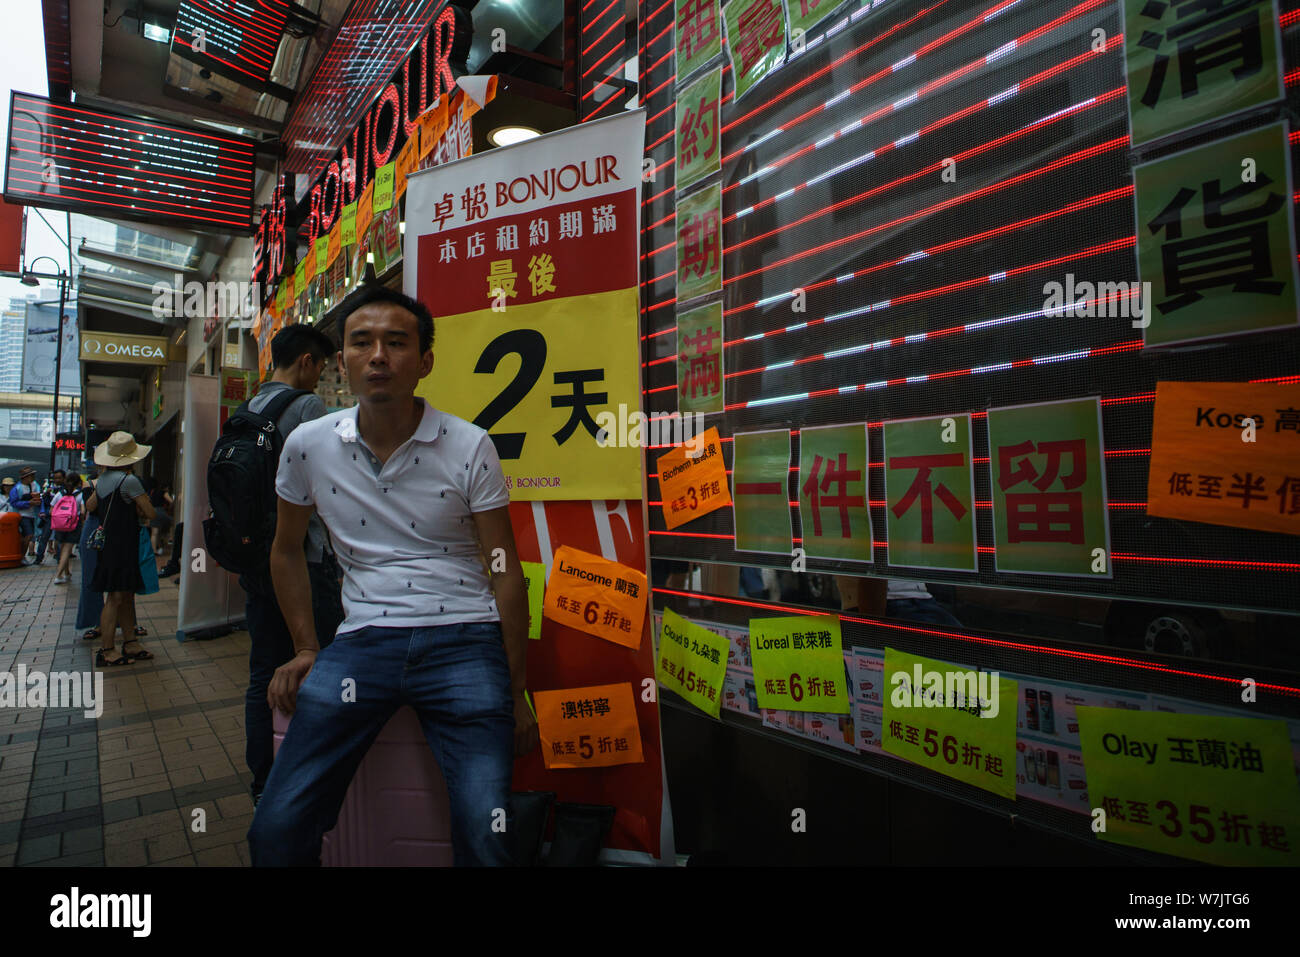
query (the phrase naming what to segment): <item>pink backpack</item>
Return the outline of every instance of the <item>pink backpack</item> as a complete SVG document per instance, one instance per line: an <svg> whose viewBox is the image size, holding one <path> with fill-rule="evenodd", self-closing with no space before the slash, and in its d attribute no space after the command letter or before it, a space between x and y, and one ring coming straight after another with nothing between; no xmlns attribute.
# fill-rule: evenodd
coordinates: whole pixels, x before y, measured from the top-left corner
<svg viewBox="0 0 1300 957"><path fill-rule="evenodd" d="M61 532L68 532L76 529L79 518L79 509L75 495L65 493L51 511L51 526L54 531Z"/></svg>

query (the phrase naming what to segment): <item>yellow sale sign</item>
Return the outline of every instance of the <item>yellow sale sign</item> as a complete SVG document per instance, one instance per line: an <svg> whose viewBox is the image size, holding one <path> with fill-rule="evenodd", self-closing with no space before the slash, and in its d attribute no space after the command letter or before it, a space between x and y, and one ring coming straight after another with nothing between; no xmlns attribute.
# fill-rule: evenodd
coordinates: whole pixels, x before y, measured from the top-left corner
<svg viewBox="0 0 1300 957"><path fill-rule="evenodd" d="M1240 865L1294 865L1300 862L1300 795L1286 722L1279 720L1132 711L1091 707L1076 707L1090 803L1104 814L1103 828L1093 827L1100 839L1217 864Z"/></svg>
<svg viewBox="0 0 1300 957"><path fill-rule="evenodd" d="M541 626L544 615L545 568L542 563L522 561L521 564L526 586L529 610L529 639L536 640L541 639Z"/></svg>
<svg viewBox="0 0 1300 957"><path fill-rule="evenodd" d="M671 609L666 609L662 617L656 667L656 676L660 686L669 689L714 718L719 716L730 643L728 639L683 618Z"/></svg>
<svg viewBox="0 0 1300 957"><path fill-rule="evenodd" d="M823 713L846 714L850 712L848 685L842 651L841 628L838 616L825 615L753 619L749 622L750 646L759 708Z"/></svg>

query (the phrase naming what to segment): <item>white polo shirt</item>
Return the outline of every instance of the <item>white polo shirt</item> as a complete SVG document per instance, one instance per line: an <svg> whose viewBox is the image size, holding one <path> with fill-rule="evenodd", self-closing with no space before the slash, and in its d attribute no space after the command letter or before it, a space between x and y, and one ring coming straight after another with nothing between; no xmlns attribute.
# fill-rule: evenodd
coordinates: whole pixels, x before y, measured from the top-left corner
<svg viewBox="0 0 1300 957"><path fill-rule="evenodd" d="M286 438L277 475L276 494L294 505L314 505L331 536L336 555L345 573L342 596L346 616L339 634L369 626L414 627L500 620L472 514L505 506L509 498L496 450L485 430L424 403L424 412L416 432L381 466L357 432L357 406L302 423Z"/></svg>

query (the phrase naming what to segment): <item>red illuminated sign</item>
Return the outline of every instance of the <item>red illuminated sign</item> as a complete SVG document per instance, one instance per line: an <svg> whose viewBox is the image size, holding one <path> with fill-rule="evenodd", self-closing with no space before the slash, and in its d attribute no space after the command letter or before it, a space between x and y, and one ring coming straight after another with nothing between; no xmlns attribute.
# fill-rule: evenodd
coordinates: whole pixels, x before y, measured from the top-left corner
<svg viewBox="0 0 1300 957"><path fill-rule="evenodd" d="M292 264L286 254L287 240L287 197L293 193L293 174L282 174L273 191L271 204L262 208L260 220L254 232L254 243L252 273L252 281L262 284L263 290L269 293L270 287Z"/></svg>
<svg viewBox="0 0 1300 957"><path fill-rule="evenodd" d="M449 63L455 35L455 12L447 5L435 18L428 32L397 71L324 169L324 173L311 189L306 199L307 213L300 229L300 239L308 244L331 229L343 206L355 200L374 176L376 170L391 160L415 129L418 116L443 93L451 91L456 83Z"/></svg>
<svg viewBox="0 0 1300 957"><path fill-rule="evenodd" d="M172 37L172 50L179 55L233 78L265 83L269 80L276 52L289 16L290 4L284 0L182 0L177 12L176 27Z"/></svg>
<svg viewBox="0 0 1300 957"><path fill-rule="evenodd" d="M247 232L252 222L255 146L251 140L125 116L99 109L89 109L16 92L11 97L9 121L9 154L3 195L8 202L199 229Z"/></svg>

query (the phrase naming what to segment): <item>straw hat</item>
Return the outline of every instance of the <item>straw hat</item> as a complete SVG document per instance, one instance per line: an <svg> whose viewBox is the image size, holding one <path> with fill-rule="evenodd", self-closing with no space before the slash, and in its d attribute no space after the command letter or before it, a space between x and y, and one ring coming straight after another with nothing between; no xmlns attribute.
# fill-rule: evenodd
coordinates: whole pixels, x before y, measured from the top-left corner
<svg viewBox="0 0 1300 957"><path fill-rule="evenodd" d="M116 431L104 442L96 447L94 454L95 463L102 466L117 467L133 464L145 458L150 452L152 447L138 444L130 433L123 431Z"/></svg>
<svg viewBox="0 0 1300 957"><path fill-rule="evenodd" d="M9 488L17 484L15 480L11 476L6 476L2 479L0 479L0 487Z"/></svg>

